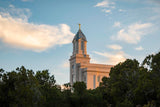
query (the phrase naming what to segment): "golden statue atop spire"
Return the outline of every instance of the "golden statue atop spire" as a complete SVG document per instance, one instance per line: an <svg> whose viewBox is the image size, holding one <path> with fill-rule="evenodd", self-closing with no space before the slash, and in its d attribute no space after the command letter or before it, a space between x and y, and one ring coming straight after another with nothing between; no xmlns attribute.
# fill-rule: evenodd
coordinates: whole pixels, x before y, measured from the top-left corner
<svg viewBox="0 0 160 107"><path fill-rule="evenodd" d="M79 31L81 28L81 24L79 24Z"/></svg>

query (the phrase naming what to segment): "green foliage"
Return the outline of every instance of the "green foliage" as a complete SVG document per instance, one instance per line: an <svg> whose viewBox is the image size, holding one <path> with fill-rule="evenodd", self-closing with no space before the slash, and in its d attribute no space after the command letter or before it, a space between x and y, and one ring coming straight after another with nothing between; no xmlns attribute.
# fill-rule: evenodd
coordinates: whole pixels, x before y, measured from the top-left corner
<svg viewBox="0 0 160 107"><path fill-rule="evenodd" d="M48 87L52 88L52 85L53 87L55 83L54 76L49 76L48 70L40 71L39 70L36 74L31 70L26 69L23 65L22 67L16 69L16 71L8 72L7 72L2 69L0 71L0 103L1 107L11 106L22 106L27 107L36 106L40 106L43 104L47 104L43 102L47 99L45 95L47 93L49 93L45 89Z"/></svg>
<svg viewBox="0 0 160 107"><path fill-rule="evenodd" d="M86 84L83 82L76 82L75 84L74 82L73 89L74 87L74 91L77 95L81 95L85 93L86 89Z"/></svg>
<svg viewBox="0 0 160 107"><path fill-rule="evenodd" d="M100 85L100 89L101 89L104 96L104 100L105 100L111 105L119 107L130 107L139 105L143 106L151 103L147 103L153 101L155 106L160 106L160 92L160 67L160 51L158 54L152 55L147 56L144 60L142 66L139 66L139 62L138 61L134 59L134 60L127 59L125 62L121 63L118 64L111 69L109 78L105 77L103 78L101 83Z"/></svg>
<svg viewBox="0 0 160 107"><path fill-rule="evenodd" d="M132 103L132 102L127 99L123 100L125 101L119 103L119 104L116 105L116 107L134 107Z"/></svg>
<svg viewBox="0 0 160 107"><path fill-rule="evenodd" d="M70 89L71 87L70 83L68 83L64 84L64 85L66 89Z"/></svg>

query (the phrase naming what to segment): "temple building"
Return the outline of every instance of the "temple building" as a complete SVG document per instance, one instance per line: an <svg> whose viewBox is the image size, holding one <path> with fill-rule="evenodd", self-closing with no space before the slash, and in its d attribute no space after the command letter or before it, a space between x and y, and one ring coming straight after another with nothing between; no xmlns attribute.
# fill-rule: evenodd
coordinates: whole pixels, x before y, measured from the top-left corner
<svg viewBox="0 0 160 107"><path fill-rule="evenodd" d="M73 51L72 55L69 60L70 62L70 82L71 86L77 81L82 81L86 83L87 89L94 89L99 86L99 84L104 76L108 77L109 75L110 70L113 65L98 64L90 63L90 57L87 53L87 40L85 36L82 32L79 23L79 29L77 33L74 37L72 42L73 44Z"/></svg>

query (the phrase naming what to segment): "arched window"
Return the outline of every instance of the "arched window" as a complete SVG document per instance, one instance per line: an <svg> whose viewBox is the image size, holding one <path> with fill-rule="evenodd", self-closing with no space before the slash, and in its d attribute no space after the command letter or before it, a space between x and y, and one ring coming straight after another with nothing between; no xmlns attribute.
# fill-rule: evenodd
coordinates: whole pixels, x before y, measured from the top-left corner
<svg viewBox="0 0 160 107"><path fill-rule="evenodd" d="M84 50L84 41L81 41L81 49Z"/></svg>
<svg viewBox="0 0 160 107"><path fill-rule="evenodd" d="M96 87L96 75L93 75L93 89L97 88Z"/></svg>

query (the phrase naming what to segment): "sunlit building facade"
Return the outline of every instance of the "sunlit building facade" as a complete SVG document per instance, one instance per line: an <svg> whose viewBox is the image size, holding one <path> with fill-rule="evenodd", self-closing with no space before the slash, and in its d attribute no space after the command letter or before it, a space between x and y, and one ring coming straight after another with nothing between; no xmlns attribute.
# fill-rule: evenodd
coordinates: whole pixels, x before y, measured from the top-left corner
<svg viewBox="0 0 160 107"><path fill-rule="evenodd" d="M87 53L87 40L85 36L82 32L79 24L79 29L77 33L74 37L72 42L73 44L73 51L72 55L69 60L70 62L70 82L71 86L77 81L82 81L86 83L87 89L94 89L99 86L99 84L104 76L108 77L109 75L110 70L113 65L97 64L90 63L90 57Z"/></svg>

